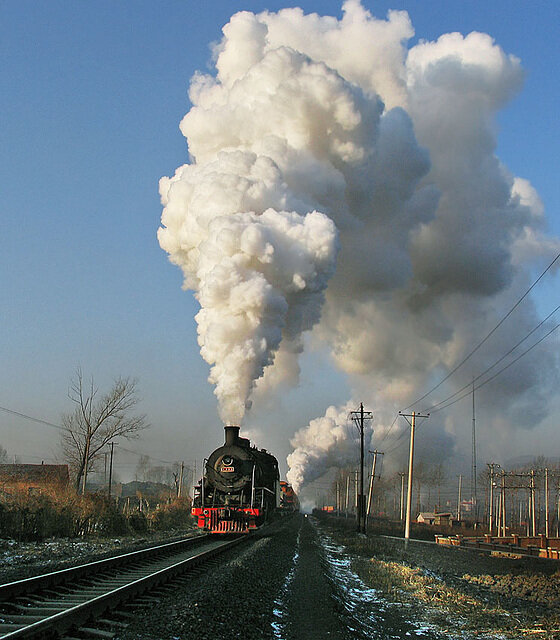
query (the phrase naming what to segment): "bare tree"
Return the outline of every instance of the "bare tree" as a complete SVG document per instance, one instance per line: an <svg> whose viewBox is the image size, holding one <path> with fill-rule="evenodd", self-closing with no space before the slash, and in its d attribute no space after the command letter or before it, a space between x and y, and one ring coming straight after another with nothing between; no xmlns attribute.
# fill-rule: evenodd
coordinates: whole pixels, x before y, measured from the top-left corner
<svg viewBox="0 0 560 640"><path fill-rule="evenodd" d="M151 468L150 458L148 455L142 454L140 457L135 470L135 480L140 481L145 481L148 479L148 475Z"/></svg>
<svg viewBox="0 0 560 640"><path fill-rule="evenodd" d="M2 463L3 464L8 462L8 454L6 449L1 445L0 446L0 463Z"/></svg>
<svg viewBox="0 0 560 640"><path fill-rule="evenodd" d="M75 473L75 485L77 492L82 482L82 493L85 492L87 473L101 455L101 450L112 440L118 437L131 438L137 437L139 432L148 426L144 415L130 416L130 412L138 402L136 394L136 380L128 378L117 378L109 392L102 396L98 396L98 390L92 379L88 385L84 384L83 372L79 368L71 382L68 396L75 406L74 412L63 415L62 424L65 428L62 437L62 446L65 456Z"/></svg>

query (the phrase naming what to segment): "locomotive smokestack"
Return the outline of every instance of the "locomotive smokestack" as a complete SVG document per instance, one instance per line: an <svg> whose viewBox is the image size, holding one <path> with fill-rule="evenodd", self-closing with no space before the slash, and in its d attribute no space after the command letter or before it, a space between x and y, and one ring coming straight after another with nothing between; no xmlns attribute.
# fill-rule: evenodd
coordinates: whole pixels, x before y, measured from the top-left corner
<svg viewBox="0 0 560 640"><path fill-rule="evenodd" d="M231 446L235 445L238 439L240 428L239 426L225 426L225 446Z"/></svg>

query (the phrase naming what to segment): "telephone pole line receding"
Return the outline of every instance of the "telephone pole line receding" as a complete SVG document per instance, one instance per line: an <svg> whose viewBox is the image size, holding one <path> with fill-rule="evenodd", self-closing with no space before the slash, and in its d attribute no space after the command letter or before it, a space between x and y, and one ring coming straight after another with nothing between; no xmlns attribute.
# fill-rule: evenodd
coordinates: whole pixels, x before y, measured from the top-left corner
<svg viewBox="0 0 560 640"><path fill-rule="evenodd" d="M356 425L360 434L360 468L359 491L357 497L357 528L358 532L365 533L366 526L365 519L364 481L364 421L369 420L373 418L373 413L369 411L364 411L363 403L360 403L360 410L349 412Z"/></svg>
<svg viewBox="0 0 560 640"><path fill-rule="evenodd" d="M415 421L417 417L428 418L429 414L424 415L414 412L411 414L404 414L401 412L398 413L407 420L411 427L409 461L408 478L408 485L406 505L405 539L407 542L410 536L410 526L411 512L412 492L413 470L414 435L415 437ZM411 421L407 419L411 417Z"/></svg>

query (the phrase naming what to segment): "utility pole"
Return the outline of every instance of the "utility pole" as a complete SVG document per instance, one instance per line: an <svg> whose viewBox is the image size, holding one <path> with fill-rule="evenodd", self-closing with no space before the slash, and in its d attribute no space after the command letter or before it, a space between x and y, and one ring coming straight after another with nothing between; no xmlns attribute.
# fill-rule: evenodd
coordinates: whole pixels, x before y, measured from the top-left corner
<svg viewBox="0 0 560 640"><path fill-rule="evenodd" d="M408 541L410 534L411 507L412 497L413 467L414 440L415 432L415 422L417 417L429 418L429 414L424 415L414 412L411 414L404 414L400 412L398 413L408 421L411 428L409 457L408 480L406 510L405 535L405 540ZM412 418L409 422L408 418Z"/></svg>
<svg viewBox="0 0 560 640"><path fill-rule="evenodd" d="M372 412L364 411L363 403L360 403L360 407L358 411L352 411L351 415L360 433L360 466L359 471L360 475L359 486L359 492L357 495L357 528L358 532L365 533L365 517L364 482L364 421L374 418Z"/></svg>
<svg viewBox="0 0 560 640"><path fill-rule="evenodd" d="M506 536L506 486L505 475L506 475L505 471L502 471L501 494L502 495L501 504L502 511L501 518L502 529L501 536L504 537Z"/></svg>
<svg viewBox="0 0 560 640"><path fill-rule="evenodd" d="M477 468L476 445L476 431L475 408L475 386L473 378L472 387L472 459L471 482L471 499L473 510L474 519L476 524L478 520L477 484Z"/></svg>
<svg viewBox="0 0 560 640"><path fill-rule="evenodd" d="M335 508L337 516L338 516L339 512L339 483L340 482L336 481L335 490Z"/></svg>
<svg viewBox="0 0 560 640"><path fill-rule="evenodd" d="M545 468L545 535L548 540L549 534L549 501L548 478L548 468Z"/></svg>
<svg viewBox="0 0 560 640"><path fill-rule="evenodd" d="M366 515L366 526L370 514L373 492L373 487L374 483L376 466L377 456L379 455L383 455L383 453L376 450L372 452L370 451L373 455L372 469L369 488Z"/></svg>
<svg viewBox="0 0 560 640"><path fill-rule="evenodd" d="M404 519L404 483L406 474L404 472L400 472L399 474L401 478L401 484L400 505L400 521L402 522Z"/></svg>
<svg viewBox="0 0 560 640"><path fill-rule="evenodd" d="M350 474L348 473L346 480L347 480L346 485L346 497L345 504L346 518L348 518L349 513L349 492L350 478Z"/></svg>
<svg viewBox="0 0 560 640"><path fill-rule="evenodd" d="M493 532L494 520L494 467L499 467L499 465L492 463L488 463L487 466L489 467L490 473L489 501L489 532L491 536Z"/></svg>
<svg viewBox="0 0 560 640"><path fill-rule="evenodd" d="M109 473L108 494L109 498L111 497L112 483L113 458L113 454L114 444L113 442L110 443L111 449L110 454Z"/></svg>
<svg viewBox="0 0 560 640"><path fill-rule="evenodd" d="M459 475L458 478L459 479L458 484L458 492L457 513L457 519L460 523L461 519L461 502L462 496L461 497L462 488L462 475Z"/></svg>
<svg viewBox="0 0 560 640"><path fill-rule="evenodd" d="M181 462L178 489L178 496L176 497L180 498L182 493L183 478L184 468L184 461Z"/></svg>
<svg viewBox="0 0 560 640"><path fill-rule="evenodd" d="M531 504L531 520L532 530L531 534L533 537L536 536L536 525L535 502L535 470L531 468L531 482L530 486Z"/></svg>
<svg viewBox="0 0 560 640"><path fill-rule="evenodd" d="M86 492L87 476L88 467L91 436L89 422L87 426L87 431L85 449L85 461L83 473L82 484L82 495L85 495Z"/></svg>

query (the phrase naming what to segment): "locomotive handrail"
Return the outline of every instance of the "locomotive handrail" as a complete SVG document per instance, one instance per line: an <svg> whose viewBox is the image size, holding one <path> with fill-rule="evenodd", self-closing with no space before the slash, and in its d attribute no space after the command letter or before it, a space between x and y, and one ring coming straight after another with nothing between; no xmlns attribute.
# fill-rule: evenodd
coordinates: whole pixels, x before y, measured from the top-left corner
<svg viewBox="0 0 560 640"><path fill-rule="evenodd" d="M204 457L203 462L203 474L201 480L201 506L205 506L204 485L205 473L205 469L208 459Z"/></svg>
<svg viewBox="0 0 560 640"><path fill-rule="evenodd" d="M268 488L263 486L264 487L258 487L255 489L260 490L268 491L270 494L275 495L275 492Z"/></svg>
<svg viewBox="0 0 560 640"><path fill-rule="evenodd" d="M255 463L253 462L252 474L251 487L251 508L254 508L255 485Z"/></svg>

